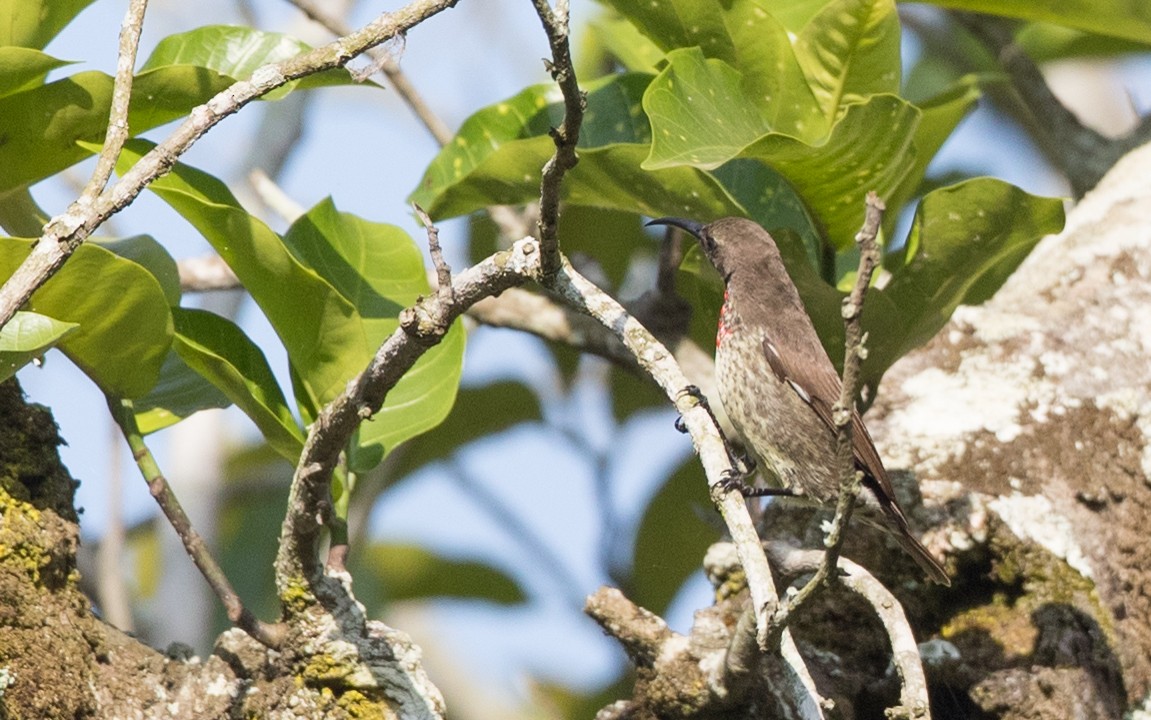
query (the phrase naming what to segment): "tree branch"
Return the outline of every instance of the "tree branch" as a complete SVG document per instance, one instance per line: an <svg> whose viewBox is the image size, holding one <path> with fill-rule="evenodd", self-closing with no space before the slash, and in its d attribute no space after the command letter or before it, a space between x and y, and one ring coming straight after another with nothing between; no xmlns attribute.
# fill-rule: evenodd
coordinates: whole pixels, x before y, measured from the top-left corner
<svg viewBox="0 0 1151 720"><path fill-rule="evenodd" d="M122 25L119 40L119 49L117 67L114 83L108 125L102 149L98 156L97 164L77 203L90 204L105 187L114 170L116 161L129 135L128 115L134 76L134 68L148 0L132 0Z"/></svg>
<svg viewBox="0 0 1151 720"><path fill-rule="evenodd" d="M187 553L224 606L229 620L267 647L275 649L280 648L285 636L285 627L262 622L247 609L200 535L194 528L146 444L136 422L134 409L130 401L108 397L109 409L124 435L139 469L156 501L183 544Z"/></svg>
<svg viewBox="0 0 1151 720"><path fill-rule="evenodd" d="M812 597L821 587L836 580L839 556L845 536L844 531L849 521L859 492L862 475L856 468L852 446L852 419L855 399L860 381L860 365L866 354L861 324L863 303L873 274L881 259L876 240L885 206L873 191L867 194L864 225L855 238L860 248L860 258L856 282L849 296L844 299L841 313L845 323L845 359L840 395L831 412L836 426L836 460L840 475L840 488L834 517L825 539L826 552L816 574L795 594L777 608L771 620L772 639L786 625L796 610Z"/></svg>
<svg viewBox="0 0 1151 720"><path fill-rule="evenodd" d="M262 66L248 79L237 82L191 112L169 137L150 151L112 187L106 189L90 203L75 202L66 211L49 222L31 254L0 289L0 327L7 323L13 315L31 296L103 222L133 201L148 184L168 171L182 154L211 128L258 97L292 80L324 70L341 67L362 52L404 32L431 16L455 5L458 0L417 0L397 11L384 13L360 30L326 45L281 62Z"/></svg>
<svg viewBox="0 0 1151 720"><path fill-rule="evenodd" d="M977 13L953 12L952 16L989 50L1008 77L1013 88L1030 118L1028 123L1036 140L1047 156L1067 177L1077 198L1095 186L1106 172L1128 148L1105 137L1083 124L1053 93L1035 62L1015 43L1010 24L1003 19Z"/></svg>
<svg viewBox="0 0 1151 720"><path fill-rule="evenodd" d="M888 635L892 650L892 659L901 679L901 704L908 718L930 718L927 684L917 643L902 606L892 593L863 567L846 558L840 558L837 563L842 584L867 602L873 609ZM773 566L782 576L794 576L820 570L825 565L827 554L816 550L799 549L785 543L767 543L767 551Z"/></svg>
<svg viewBox="0 0 1151 720"><path fill-rule="evenodd" d="M463 272L452 281L451 303L445 303L439 295L424 298L400 314L401 327L385 340L366 369L350 382L342 394L326 406L312 425L293 479L276 562L276 579L282 597L295 597L301 583L315 576L315 547L321 526L316 510L325 504L332 475L342 452L359 422L370 417L380 409L389 391L426 351L440 342L455 319L475 302L538 276L540 258L538 244L528 237Z"/></svg>
<svg viewBox="0 0 1151 720"><path fill-rule="evenodd" d="M542 268L545 281L560 269L561 257L557 234L562 181L567 171L573 168L578 161L576 150L587 98L579 88L570 52L569 39L570 28L568 0L557 0L554 12L545 0L532 0L548 38L552 56L547 65L550 73L559 86L564 99L565 112L562 124L550 132L557 150L544 166L541 183L540 216L537 224L543 256Z"/></svg>

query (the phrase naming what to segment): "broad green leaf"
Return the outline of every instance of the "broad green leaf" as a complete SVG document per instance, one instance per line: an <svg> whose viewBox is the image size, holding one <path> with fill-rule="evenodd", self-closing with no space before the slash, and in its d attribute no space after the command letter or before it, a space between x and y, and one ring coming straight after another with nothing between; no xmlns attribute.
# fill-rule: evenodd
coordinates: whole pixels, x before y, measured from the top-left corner
<svg viewBox="0 0 1151 720"><path fill-rule="evenodd" d="M1151 41L1145 40L1141 42L1080 31L1047 23L1037 22L1028 24L1016 33L1016 42L1026 55L1039 62L1073 58L1098 57L1113 57L1133 53L1148 52L1151 48Z"/></svg>
<svg viewBox="0 0 1151 720"><path fill-rule="evenodd" d="M889 237L899 218L900 211L905 203L918 192L930 162L961 121L973 110L981 94L977 78L973 76L966 76L958 82L938 95L917 105L922 113L913 138L916 153L912 167L899 185L883 199L887 205L883 226L884 231Z"/></svg>
<svg viewBox="0 0 1151 720"><path fill-rule="evenodd" d="M0 46L16 46L41 49L94 0L0 0Z"/></svg>
<svg viewBox="0 0 1151 720"><path fill-rule="evenodd" d="M371 222L338 210L328 198L296 220L283 239L296 256L328 281L337 292L357 310L351 321L359 337L356 342L339 348L349 379L367 365L383 341L397 329L399 312L430 290L421 252L407 233L395 226ZM352 470L362 472L373 467L398 444L438 425L452 408L460 378L465 335L459 323L454 324L440 344L425 353L389 393L383 408L357 431L356 450L348 461ZM320 402L327 402L333 396L322 396Z"/></svg>
<svg viewBox="0 0 1151 720"><path fill-rule="evenodd" d="M824 134L828 126L826 117L812 93L792 46L793 34L775 18L776 7L769 12L757 0L734 0L721 4L696 0L666 0L656 3L614 2L615 7L665 52L694 47L707 58L723 62L740 73L743 104L751 104L773 129L813 140Z"/></svg>
<svg viewBox="0 0 1151 720"><path fill-rule="evenodd" d="M173 346L184 363L208 380L253 421L272 447L293 464L300 457L305 437L293 415L262 351L231 321L207 311L178 308L174 310L176 334Z"/></svg>
<svg viewBox="0 0 1151 720"><path fill-rule="evenodd" d="M589 32L593 41L598 43L607 53L629 71L652 73L657 71L657 65L662 61L664 53L654 44L640 33L633 24L619 16L605 12L589 23Z"/></svg>
<svg viewBox="0 0 1151 720"><path fill-rule="evenodd" d="M353 367L348 363L344 348L362 349L363 337L356 323L357 310L326 281L292 254L278 234L243 209L226 185L209 174L178 162L169 174L152 183L149 188L189 221L217 251L232 269L264 313L284 344L293 366L302 376L311 401L320 404L340 393L349 378L364 366ZM119 164L121 173L135 163L152 145L136 139L126 145Z"/></svg>
<svg viewBox="0 0 1151 720"><path fill-rule="evenodd" d="M651 159L643 164L646 169L658 169L680 165L689 165L706 170L712 169L737 156L744 148L771 130L767 121L745 97L742 85L742 74L724 61L706 58L697 47L669 52L667 67L649 86L643 97L643 106L652 123Z"/></svg>
<svg viewBox="0 0 1151 720"><path fill-rule="evenodd" d="M741 155L764 162L786 178L801 198L829 243L840 249L851 246L855 235L862 223L866 193L873 190L882 197L889 196L912 168L916 153L913 141L920 114L918 109L895 96L878 94L866 103L850 105L822 144L811 147L798 140L779 134L769 134L746 149Z"/></svg>
<svg viewBox="0 0 1151 720"><path fill-rule="evenodd" d="M27 186L21 186L4 193L0 193L0 225L10 236L19 237L37 237L41 234L43 226L49 221L50 217L36 202Z"/></svg>
<svg viewBox="0 0 1151 720"><path fill-rule="evenodd" d="M866 101L871 94L896 94L900 86L900 27L894 0L833 0L803 28L795 44L796 56L825 116L831 121L844 105Z"/></svg>
<svg viewBox="0 0 1151 720"><path fill-rule="evenodd" d="M1048 22L1101 35L1126 39L1144 43L1151 43L1151 3L1134 0L1063 0L1057 3L1029 2L1018 0L931 0L932 4L950 8L1028 20Z"/></svg>
<svg viewBox="0 0 1151 720"><path fill-rule="evenodd" d="M358 579L357 596L370 607L375 606L377 611L384 600L393 601L450 597L488 601L504 605L520 604L526 600L526 595L513 578L492 566L478 561L451 559L415 545L375 542L353 555L353 562L358 566L354 573Z"/></svg>
<svg viewBox="0 0 1151 720"><path fill-rule="evenodd" d="M14 46L6 47L0 46L0 97L42 85L48 71L69 64L68 61L60 60L35 49Z"/></svg>
<svg viewBox="0 0 1151 720"><path fill-rule="evenodd" d="M138 235L119 239L93 238L88 241L106 249L121 257L132 261L148 270L158 282L169 305L174 307L179 304L181 296L179 273L177 263L163 246L149 235Z"/></svg>
<svg viewBox="0 0 1151 720"><path fill-rule="evenodd" d="M589 85L589 123L611 125L611 129L581 136L580 163L568 174L564 188L567 203L636 214L684 216L706 221L729 215L748 215L771 227L789 227L814 244L818 235L800 199L782 176L759 163L733 161L710 174L688 166L648 172L639 166L648 153L650 137L640 101L649 76L632 74L612 77ZM465 122L458 138L443 149L428 170L412 198L438 219L470 213L494 204L522 204L538 199L540 170L555 148L549 137L527 137L538 128L546 128L562 111L550 86L536 86L502 103L480 110Z"/></svg>
<svg viewBox="0 0 1151 720"><path fill-rule="evenodd" d="M228 407L233 403L205 378L187 366L175 350L170 350L163 363L157 383L147 394L133 401L137 424L142 434L147 435L171 426L201 410Z"/></svg>
<svg viewBox="0 0 1151 720"><path fill-rule="evenodd" d="M13 318L0 331L0 382L10 379L22 367L41 355L78 327L77 323L62 322L47 316L25 311L17 311Z"/></svg>
<svg viewBox="0 0 1151 720"><path fill-rule="evenodd" d="M782 133L769 132L749 141L747 124L737 124L721 116L722 105L709 105L710 98L738 95L738 76L730 72L715 72L715 61L705 61L696 51L669 55L669 68L654 81L648 95L660 94L659 102L644 103L652 123L653 142L651 155L643 164L648 170L687 165L709 169L738 156L766 163L786 179L802 199L827 241L840 248L848 247L862 222L865 193L875 191L882 197L889 195L912 168L916 151L911 141L921 113L912 105L892 95L875 95L865 103L848 105L826 139L812 145ZM673 66L696 77L705 72L711 89L701 95L679 83L661 83ZM681 109L690 106L694 121L685 121Z"/></svg>
<svg viewBox="0 0 1151 720"><path fill-rule="evenodd" d="M108 395L125 398L138 397L149 391L157 380L161 366L171 344L173 329L171 313L161 285L147 269L91 242L78 248L61 270L33 295L27 307L31 310L79 326L56 346L75 363ZM7 238L0 240L0 277L8 278L32 250L34 241Z"/></svg>
<svg viewBox="0 0 1151 720"><path fill-rule="evenodd" d="M893 276L885 288L870 293L864 311L864 325L869 334L869 354L864 366L865 383L874 387L885 370L897 359L935 335L960 304L978 304L990 298L1044 235L1060 231L1064 221L1063 204L1060 199L1032 196L1018 188L995 179L979 178L928 193L921 202L908 238L902 266L890 268ZM872 304L872 294L883 297L886 307Z"/></svg>
<svg viewBox="0 0 1151 720"><path fill-rule="evenodd" d="M76 143L100 144L104 138L114 80L102 72L89 71L78 73L58 81L0 98L0 127L4 128L5 142L0 145L0 193L5 193L53 175L91 155L91 150ZM133 133L139 133L180 117L230 84L230 80L211 71L187 66L172 66L141 74L135 81L128 123Z"/></svg>
<svg viewBox="0 0 1151 720"><path fill-rule="evenodd" d="M633 564L628 596L639 605L657 614L663 613L689 576L698 571L707 548L719 539L718 523L708 524L707 519L719 521L708 494L707 482L697 460L693 455L682 467L669 477L647 506L637 532L633 554Z"/></svg>
<svg viewBox="0 0 1151 720"><path fill-rule="evenodd" d="M677 168L651 173L640 168L650 137L640 101L650 76L631 74L610 77L588 85L588 122L592 129L581 134L580 162L564 182L565 199L572 203L646 214L670 214L710 219L738 213L740 208L718 182L693 168ZM412 197L436 219L465 214L496 204L522 204L538 198L541 168L555 149L545 130L562 116L562 105L551 85L530 87L514 97L479 111L464 122L455 140L445 146L431 164Z"/></svg>
<svg viewBox="0 0 1151 720"><path fill-rule="evenodd" d="M140 69L141 73L163 67L177 65L194 66L209 69L235 80L248 79L256 69L266 64L284 61L312 49L309 45L288 35L262 31L242 26L213 25L167 36L161 40ZM337 84L357 84L345 69L337 68L288 83L265 95L263 99L279 99L299 86L312 87Z"/></svg>

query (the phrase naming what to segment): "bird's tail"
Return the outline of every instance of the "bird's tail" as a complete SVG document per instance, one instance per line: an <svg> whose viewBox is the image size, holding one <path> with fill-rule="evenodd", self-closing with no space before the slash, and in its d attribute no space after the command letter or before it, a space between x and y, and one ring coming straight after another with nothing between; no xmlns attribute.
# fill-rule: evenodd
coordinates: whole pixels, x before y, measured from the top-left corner
<svg viewBox="0 0 1151 720"><path fill-rule="evenodd" d="M926 574L930 580L940 585L951 586L951 581L942 565L910 532L907 527L901 528L890 528L890 533Z"/></svg>

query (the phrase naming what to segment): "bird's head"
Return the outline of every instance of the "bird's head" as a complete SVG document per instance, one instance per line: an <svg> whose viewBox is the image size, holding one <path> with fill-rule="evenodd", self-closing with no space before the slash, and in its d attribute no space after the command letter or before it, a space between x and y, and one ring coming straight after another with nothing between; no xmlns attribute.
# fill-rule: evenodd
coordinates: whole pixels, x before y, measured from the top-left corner
<svg viewBox="0 0 1151 720"><path fill-rule="evenodd" d="M705 225L695 221L671 217L652 219L647 225L666 225L680 228L697 238L704 253L726 282L741 269L751 269L764 263L781 263L779 251L769 233L753 221L737 217L724 218Z"/></svg>

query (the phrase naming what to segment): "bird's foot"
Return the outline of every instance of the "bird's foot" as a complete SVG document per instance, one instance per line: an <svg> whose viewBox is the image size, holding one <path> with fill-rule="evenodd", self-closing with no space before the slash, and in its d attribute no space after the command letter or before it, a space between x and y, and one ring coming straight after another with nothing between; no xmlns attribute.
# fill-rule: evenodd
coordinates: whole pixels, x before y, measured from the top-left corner
<svg viewBox="0 0 1151 720"><path fill-rule="evenodd" d="M787 488L759 487L751 485L745 480L751 475L742 473L738 469L732 468L725 472L720 481L720 486L725 490L738 492L745 498L774 497L790 497L798 495L794 490Z"/></svg>
<svg viewBox="0 0 1151 720"><path fill-rule="evenodd" d="M687 396L693 398L697 404L701 406L711 414L707 399L698 386L691 384L681 389L677 395L677 401L680 397ZM678 432L686 434L688 431L683 421L683 417L681 416L675 420L675 427Z"/></svg>

